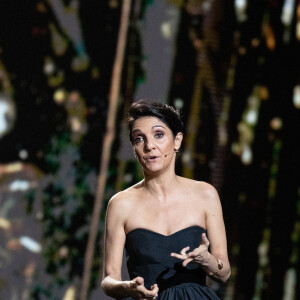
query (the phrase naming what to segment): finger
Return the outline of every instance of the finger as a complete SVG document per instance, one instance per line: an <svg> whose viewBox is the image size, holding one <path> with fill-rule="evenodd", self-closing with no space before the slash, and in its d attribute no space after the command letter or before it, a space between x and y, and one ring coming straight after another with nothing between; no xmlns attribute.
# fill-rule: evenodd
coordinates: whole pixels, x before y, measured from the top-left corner
<svg viewBox="0 0 300 300"><path fill-rule="evenodd" d="M183 248L180 253L183 255L186 255L186 251L187 251L191 248L188 246L184 248Z"/></svg>
<svg viewBox="0 0 300 300"><path fill-rule="evenodd" d="M154 291L147 290L145 287L141 287L137 290L138 294L135 296L138 296L138 299L152 299L158 296L158 292Z"/></svg>
<svg viewBox="0 0 300 300"><path fill-rule="evenodd" d="M175 253L174 253L169 254L173 257L177 258L181 260L183 260L187 258L187 255L186 254L184 255L179 254Z"/></svg>
<svg viewBox="0 0 300 300"><path fill-rule="evenodd" d="M191 258L187 258L189 259L184 260L182 264L183 267L186 267L187 265L188 264L192 261L194 260Z"/></svg>
<svg viewBox="0 0 300 300"><path fill-rule="evenodd" d="M200 248L195 248L192 252L188 253L187 256L189 258L194 258L198 256L201 252Z"/></svg>
<svg viewBox="0 0 300 300"><path fill-rule="evenodd" d="M208 239L205 233L202 233L202 237L201 244L202 246L203 244L207 247L209 247L209 243L210 244Z"/></svg>
<svg viewBox="0 0 300 300"><path fill-rule="evenodd" d="M187 259L195 259L199 254L200 253L192 252L194 253L189 253L187 257L189 258Z"/></svg>
<svg viewBox="0 0 300 300"><path fill-rule="evenodd" d="M159 290L157 285L155 285L153 289L151 291L152 293L150 297L152 298L150 299L156 299L156 298L158 295L158 290Z"/></svg>
<svg viewBox="0 0 300 300"><path fill-rule="evenodd" d="M154 284L154 287L152 291L157 293L158 294L159 289L157 284Z"/></svg>
<svg viewBox="0 0 300 300"><path fill-rule="evenodd" d="M148 289L144 286L143 286L139 288L140 292L142 292L145 298L146 297L150 297L150 298L158 295L158 293L159 289L157 284L153 284L150 288L151 289Z"/></svg>
<svg viewBox="0 0 300 300"><path fill-rule="evenodd" d="M157 284L155 284L151 286L150 289L152 291L153 291L157 290L158 292L158 289Z"/></svg>
<svg viewBox="0 0 300 300"><path fill-rule="evenodd" d="M142 291L144 295L144 297L148 298L152 299L151 298L159 296L158 295L158 289L155 289L151 291L146 289L144 290L143 288L143 291Z"/></svg>
<svg viewBox="0 0 300 300"><path fill-rule="evenodd" d="M138 285L143 285L144 283L144 279L141 277L136 277L136 278L132 280Z"/></svg>

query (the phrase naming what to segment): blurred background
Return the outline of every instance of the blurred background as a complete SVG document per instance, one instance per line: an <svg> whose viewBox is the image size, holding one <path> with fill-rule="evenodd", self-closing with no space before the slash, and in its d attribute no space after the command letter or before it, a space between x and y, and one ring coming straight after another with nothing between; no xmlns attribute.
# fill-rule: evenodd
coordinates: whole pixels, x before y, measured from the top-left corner
<svg viewBox="0 0 300 300"><path fill-rule="evenodd" d="M185 140L176 164L177 174L211 183L218 189L222 203L228 239L228 248L232 271L231 279L225 287L209 282L223 300L300 299L299 273L300 185L300 0L100 0L10 0L0 2L0 299L9 300L44 299L108 299L100 289L103 233L106 206L110 196L142 179L142 173L132 153L125 121L128 108L133 101L146 98L170 104L181 110L185 126Z"/></svg>

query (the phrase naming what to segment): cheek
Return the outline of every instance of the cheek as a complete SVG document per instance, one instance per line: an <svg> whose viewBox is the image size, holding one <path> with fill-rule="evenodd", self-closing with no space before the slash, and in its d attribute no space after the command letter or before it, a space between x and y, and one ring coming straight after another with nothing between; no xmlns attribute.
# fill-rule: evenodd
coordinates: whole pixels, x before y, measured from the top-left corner
<svg viewBox="0 0 300 300"><path fill-rule="evenodd" d="M169 149L170 148L174 147L174 143L173 139L171 139L168 137L164 137L162 138L156 141L158 142L156 143L159 148Z"/></svg>
<svg viewBox="0 0 300 300"><path fill-rule="evenodd" d="M138 151L135 147L133 150L133 152L135 157L137 158L138 156Z"/></svg>
<svg viewBox="0 0 300 300"><path fill-rule="evenodd" d="M140 161L142 157L141 150L139 148L135 147L133 150L134 155L136 159Z"/></svg>
<svg viewBox="0 0 300 300"><path fill-rule="evenodd" d="M165 147L169 145L171 141L170 141L168 137L165 136L159 139L156 139L155 142L156 145L159 146Z"/></svg>

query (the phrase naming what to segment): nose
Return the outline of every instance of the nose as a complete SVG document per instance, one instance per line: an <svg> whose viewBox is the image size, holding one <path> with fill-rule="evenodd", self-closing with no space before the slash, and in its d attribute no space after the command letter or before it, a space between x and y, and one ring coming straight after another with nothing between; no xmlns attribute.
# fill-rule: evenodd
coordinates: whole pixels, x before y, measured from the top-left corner
<svg viewBox="0 0 300 300"><path fill-rule="evenodd" d="M156 148L156 145L153 139L154 138L147 138L145 143L144 144L145 151L151 151L151 150Z"/></svg>

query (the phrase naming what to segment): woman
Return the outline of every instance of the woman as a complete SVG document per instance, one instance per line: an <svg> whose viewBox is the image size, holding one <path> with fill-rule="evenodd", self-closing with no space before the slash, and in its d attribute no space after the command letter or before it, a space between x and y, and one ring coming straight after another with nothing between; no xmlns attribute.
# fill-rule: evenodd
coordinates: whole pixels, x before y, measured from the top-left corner
<svg viewBox="0 0 300 300"><path fill-rule="evenodd" d="M180 177L175 174L175 165L176 153L180 148L183 136L182 132L183 126L178 112L171 106L144 100L140 100L132 105L129 112L129 133L134 152L143 170L144 177L142 181L112 197L107 207L105 238L104 263L102 287L106 294L117 299L156 299L168 300L185 299L219 299L213 291L205 285L206 275L225 283L230 275L230 267L227 252L226 236L220 201L216 191L210 184ZM126 250L128 271L131 281L121 281L121 268L124 245Z"/></svg>

